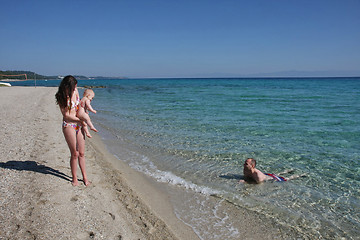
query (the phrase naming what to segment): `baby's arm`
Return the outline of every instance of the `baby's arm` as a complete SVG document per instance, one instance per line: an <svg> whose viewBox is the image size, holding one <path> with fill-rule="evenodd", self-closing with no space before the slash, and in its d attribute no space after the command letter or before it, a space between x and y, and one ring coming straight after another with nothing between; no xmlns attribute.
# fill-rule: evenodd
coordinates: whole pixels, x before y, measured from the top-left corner
<svg viewBox="0 0 360 240"><path fill-rule="evenodd" d="M87 110L88 110L96 114L96 110L93 109L90 103L92 102L90 100L86 100L85 103Z"/></svg>

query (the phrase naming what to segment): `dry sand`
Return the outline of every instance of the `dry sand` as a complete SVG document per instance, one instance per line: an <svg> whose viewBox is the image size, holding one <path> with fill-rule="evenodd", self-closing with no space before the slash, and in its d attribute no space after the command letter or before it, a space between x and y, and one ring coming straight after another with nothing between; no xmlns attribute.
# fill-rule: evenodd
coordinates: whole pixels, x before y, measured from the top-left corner
<svg viewBox="0 0 360 240"><path fill-rule="evenodd" d="M57 88L31 87L1 87L0 92L0 137L0 239L198 239L192 230L176 218L167 199L166 193L160 192L148 182L146 178L133 171L124 163L116 160L112 155L108 153L97 135L93 133L94 137L86 142L86 155L88 177L92 182L91 186L86 187L82 184L78 187L72 187L71 182L71 175L69 163L70 154L61 130L62 117L54 97ZM81 178L80 170L77 177Z"/></svg>

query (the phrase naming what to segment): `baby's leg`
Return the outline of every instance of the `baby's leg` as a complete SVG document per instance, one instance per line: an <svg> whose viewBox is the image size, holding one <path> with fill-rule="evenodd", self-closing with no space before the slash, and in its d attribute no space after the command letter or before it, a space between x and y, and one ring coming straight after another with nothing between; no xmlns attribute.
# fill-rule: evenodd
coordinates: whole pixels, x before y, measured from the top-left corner
<svg viewBox="0 0 360 240"><path fill-rule="evenodd" d="M83 111L79 111L77 115L79 118L87 123L88 126L89 124L90 129L96 132L98 132L95 127L94 127L88 114L87 114Z"/></svg>
<svg viewBox="0 0 360 240"><path fill-rule="evenodd" d="M87 125L85 121L82 121L82 127L85 133L88 138L92 138L92 137L87 127Z"/></svg>
<svg viewBox="0 0 360 240"><path fill-rule="evenodd" d="M97 130L93 125L89 116L87 121L86 121L90 128L92 130L96 132L99 132Z"/></svg>

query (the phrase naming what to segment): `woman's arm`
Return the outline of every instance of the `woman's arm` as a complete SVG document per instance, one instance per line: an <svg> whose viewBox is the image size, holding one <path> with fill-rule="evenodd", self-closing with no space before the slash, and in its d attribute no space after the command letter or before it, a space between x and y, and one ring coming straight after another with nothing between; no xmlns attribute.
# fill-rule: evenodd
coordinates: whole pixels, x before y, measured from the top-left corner
<svg viewBox="0 0 360 240"><path fill-rule="evenodd" d="M76 95L76 99L80 99L79 93L77 87L76 87L74 91L75 95Z"/></svg>
<svg viewBox="0 0 360 240"><path fill-rule="evenodd" d="M81 122L81 120L73 114L70 113L72 113L71 111L69 112L68 108L60 108L61 112L63 116L63 120L67 122Z"/></svg>

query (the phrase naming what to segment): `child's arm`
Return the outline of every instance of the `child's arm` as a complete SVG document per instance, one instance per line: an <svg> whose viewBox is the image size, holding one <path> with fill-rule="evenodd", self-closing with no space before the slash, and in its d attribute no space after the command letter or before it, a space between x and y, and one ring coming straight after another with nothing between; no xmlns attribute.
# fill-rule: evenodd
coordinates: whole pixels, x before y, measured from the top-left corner
<svg viewBox="0 0 360 240"><path fill-rule="evenodd" d="M90 100L86 100L86 102L85 102L87 110L88 110L96 114L96 110L93 109L90 103L92 102Z"/></svg>

